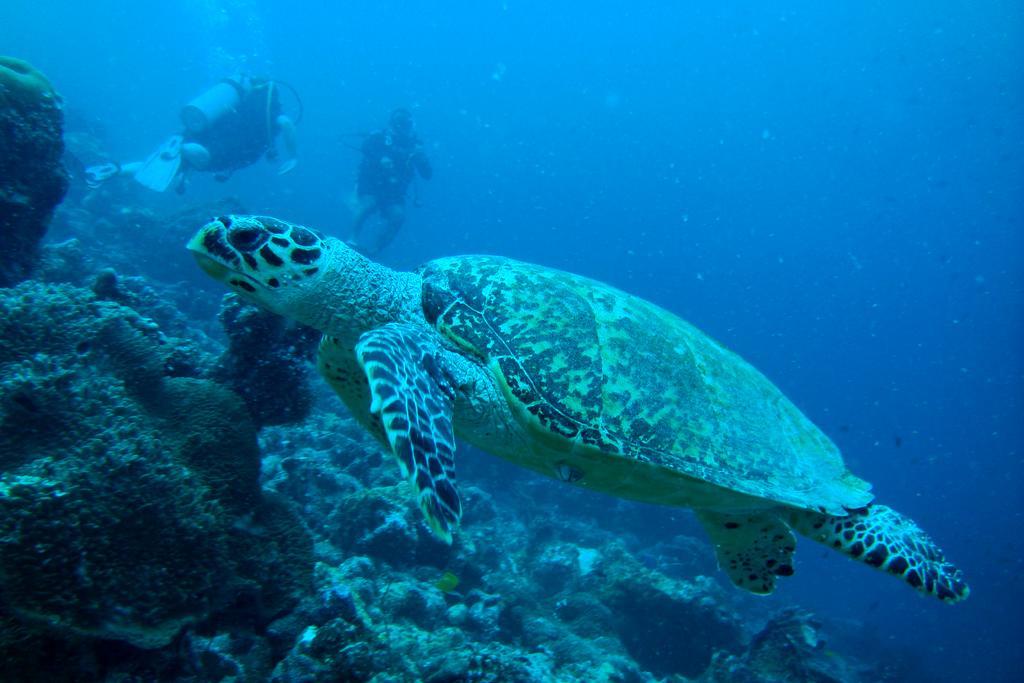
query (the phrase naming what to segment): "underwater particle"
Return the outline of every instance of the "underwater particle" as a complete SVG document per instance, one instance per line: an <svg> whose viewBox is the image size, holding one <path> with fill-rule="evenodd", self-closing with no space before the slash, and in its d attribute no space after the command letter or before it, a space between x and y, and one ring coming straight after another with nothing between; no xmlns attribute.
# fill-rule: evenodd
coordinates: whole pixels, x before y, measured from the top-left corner
<svg viewBox="0 0 1024 683"><path fill-rule="evenodd" d="M316 638L318 631L318 627L314 625L308 625L299 637L299 643L304 644L309 644Z"/></svg>
<svg viewBox="0 0 1024 683"><path fill-rule="evenodd" d="M590 573L594 568L600 558L600 552L594 549L584 548L580 548L578 554L577 560L579 568L580 575L584 576Z"/></svg>

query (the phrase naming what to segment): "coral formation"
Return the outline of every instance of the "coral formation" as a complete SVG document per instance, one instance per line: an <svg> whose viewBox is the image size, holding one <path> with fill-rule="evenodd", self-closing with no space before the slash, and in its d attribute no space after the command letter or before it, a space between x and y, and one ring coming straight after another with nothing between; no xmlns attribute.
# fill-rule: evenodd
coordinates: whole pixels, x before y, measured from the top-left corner
<svg viewBox="0 0 1024 683"><path fill-rule="evenodd" d="M608 547L592 581L598 600L616 616L610 625L619 636L632 657L647 670L659 675L678 673L688 676L698 675L706 668L716 650L729 649L741 640L742 628L737 619L722 607L716 596L716 584L711 579L700 577L693 581L678 581L644 567L618 543Z"/></svg>
<svg viewBox="0 0 1024 683"><path fill-rule="evenodd" d="M259 426L288 423L300 420L307 415L312 404L312 396L307 376L307 366L321 334L309 328L289 323L280 317L245 303L233 293L224 297L218 317L228 337L229 347L219 360L213 377L229 386L242 397L252 417Z"/></svg>
<svg viewBox="0 0 1024 683"><path fill-rule="evenodd" d="M46 78L26 62L10 57L0 56L0 233L5 239L5 256L0 265L0 286L8 286L27 277L37 257L38 245L44 234L53 211L67 192L68 176L61 160L64 148L62 137L62 115L60 99Z"/></svg>
<svg viewBox="0 0 1024 683"><path fill-rule="evenodd" d="M613 533L581 520L542 515L527 522L517 499L506 496L505 502L462 482L466 510L461 537L452 547L438 547L412 507L393 463L351 421L316 411L304 425L264 429L264 486L300 503L318 539L315 591L294 611L269 627L277 658L272 680L350 680L503 681L663 681L786 680L882 680L822 646L822 626L804 617L777 616L758 632L741 621L720 583L706 576L671 577L651 564L679 570L673 553L693 553L700 541L682 536L658 547L652 562L645 562L629 540L630 515L621 515ZM562 488L562 503L570 506L581 493ZM446 571L460 579L455 589L442 580Z"/></svg>
<svg viewBox="0 0 1024 683"><path fill-rule="evenodd" d="M174 285L194 273L194 259L181 248L194 231L194 227L218 215L246 211L237 199L229 197L172 210L157 210L138 200L134 193L135 184L107 183L77 203L71 200L64 202L56 211L49 235L56 241L73 239L78 241L82 260L88 263L90 272L103 268L113 268L120 274L130 276L143 275L151 284ZM214 311L222 293L196 277L191 302L204 304L204 318ZM48 279L68 279L68 270L57 267L47 274ZM126 240L125 235L131 235L134 239Z"/></svg>
<svg viewBox="0 0 1024 683"><path fill-rule="evenodd" d="M705 541L688 534L698 527L673 521L672 534L651 533L644 509L570 488L465 452L461 490L465 509L462 532L451 547L440 543L425 526L391 457L343 412L325 387L303 383L311 340L237 301L227 301L220 316L230 347L221 352L212 315L201 321L182 312L186 298L177 286L97 267L102 250L73 241L49 249L48 279L76 265L76 285L27 282L0 292L0 652L12 671L32 671L50 680L331 681L679 681L853 681L883 678L824 646L825 626L796 611L745 623L713 574ZM276 368L273 382L248 384Z"/></svg>
<svg viewBox="0 0 1024 683"><path fill-rule="evenodd" d="M776 681L790 681L794 683L838 683L863 680L884 680L880 673L863 666L859 667L827 648L821 632L822 625L809 614L797 609L788 609L774 616L752 639L749 645L741 655L736 656L719 653L701 679L702 683L772 683Z"/></svg>
<svg viewBox="0 0 1024 683"><path fill-rule="evenodd" d="M115 639L143 648L163 647L184 627L245 603L256 624L270 620L288 609L306 588L313 548L307 534L288 509L260 495L257 434L238 396L210 380L165 376L171 341L160 333L158 326L133 310L76 287L28 282L0 292L0 553L0 614L51 636Z"/></svg>

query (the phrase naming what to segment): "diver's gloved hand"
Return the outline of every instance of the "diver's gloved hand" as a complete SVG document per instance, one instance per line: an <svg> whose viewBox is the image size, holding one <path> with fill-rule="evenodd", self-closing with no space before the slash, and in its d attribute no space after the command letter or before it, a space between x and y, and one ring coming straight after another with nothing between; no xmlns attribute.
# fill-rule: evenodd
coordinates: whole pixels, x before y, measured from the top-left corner
<svg viewBox="0 0 1024 683"><path fill-rule="evenodd" d="M297 166L298 160L295 158L291 158L286 160L279 166L278 171L278 175L285 175L291 172Z"/></svg>
<svg viewBox="0 0 1024 683"><path fill-rule="evenodd" d="M120 173L121 168L119 164L112 162L88 167L85 171L84 175L87 186L93 190L99 187L110 178Z"/></svg>

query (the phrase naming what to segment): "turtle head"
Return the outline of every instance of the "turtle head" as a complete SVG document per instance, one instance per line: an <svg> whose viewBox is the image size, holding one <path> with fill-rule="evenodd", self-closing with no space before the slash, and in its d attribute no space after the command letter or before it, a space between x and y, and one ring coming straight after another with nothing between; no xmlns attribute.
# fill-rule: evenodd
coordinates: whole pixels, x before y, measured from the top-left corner
<svg viewBox="0 0 1024 683"><path fill-rule="evenodd" d="M282 315L294 317L304 300L315 295L316 286L323 274L329 250L337 245L325 241L323 236L312 230L269 217L232 215L218 217L202 227L187 245L204 272L225 284L244 299Z"/></svg>

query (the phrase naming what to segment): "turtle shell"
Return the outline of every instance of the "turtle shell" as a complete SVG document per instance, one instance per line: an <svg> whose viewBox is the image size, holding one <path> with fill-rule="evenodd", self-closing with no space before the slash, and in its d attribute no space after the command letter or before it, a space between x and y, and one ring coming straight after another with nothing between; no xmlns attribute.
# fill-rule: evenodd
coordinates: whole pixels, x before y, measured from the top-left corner
<svg viewBox="0 0 1024 683"><path fill-rule="evenodd" d="M612 456L643 462L742 493L790 505L837 514L865 505L872 499L867 483L848 473L836 446L755 368L687 322L650 303L599 282L568 273L499 257L469 256L433 260L422 269L425 316L444 336L491 368L509 400L535 429Z"/></svg>

